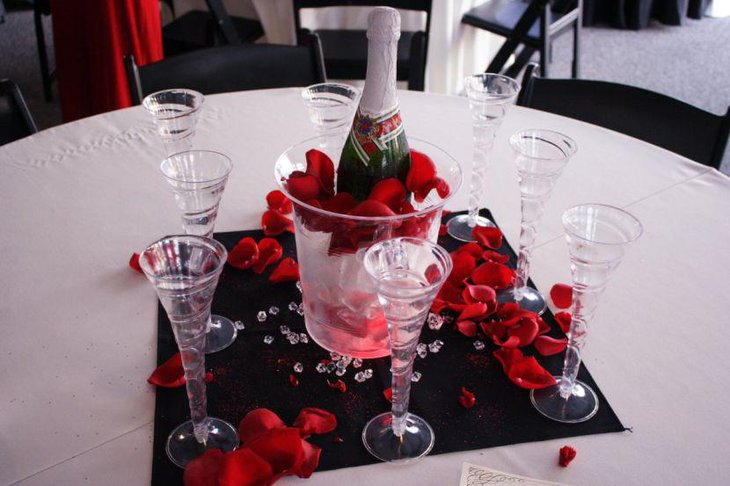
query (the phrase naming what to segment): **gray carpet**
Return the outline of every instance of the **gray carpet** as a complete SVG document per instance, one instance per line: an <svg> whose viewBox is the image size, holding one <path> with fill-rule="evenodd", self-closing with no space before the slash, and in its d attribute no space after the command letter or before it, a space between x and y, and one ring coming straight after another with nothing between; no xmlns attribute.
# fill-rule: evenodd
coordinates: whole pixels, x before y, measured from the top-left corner
<svg viewBox="0 0 730 486"><path fill-rule="evenodd" d="M722 19L705 18L700 21L687 19L684 26L672 27L654 23L647 29L639 31L618 30L606 27L592 27L583 29L581 62L582 78L612 81L646 88L672 96L717 114L724 114L730 104L730 17ZM7 21L0 25L0 78L9 77L18 83L40 128L46 128L61 123L59 104L44 102L37 56L32 11L14 11L8 13ZM551 77L570 76L571 36L566 35L556 41ZM730 175L730 149L725 156L722 171ZM47 43L52 46L50 19L45 19Z"/></svg>

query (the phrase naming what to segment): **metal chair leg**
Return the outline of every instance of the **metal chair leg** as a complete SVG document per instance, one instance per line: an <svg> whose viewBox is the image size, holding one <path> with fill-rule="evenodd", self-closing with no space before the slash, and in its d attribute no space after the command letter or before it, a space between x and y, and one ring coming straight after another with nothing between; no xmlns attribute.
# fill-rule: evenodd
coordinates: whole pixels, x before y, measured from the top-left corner
<svg viewBox="0 0 730 486"><path fill-rule="evenodd" d="M52 82L52 75L49 66L42 18L42 14L38 8L34 8L34 17L35 29L40 66L45 100L48 102L53 101Z"/></svg>

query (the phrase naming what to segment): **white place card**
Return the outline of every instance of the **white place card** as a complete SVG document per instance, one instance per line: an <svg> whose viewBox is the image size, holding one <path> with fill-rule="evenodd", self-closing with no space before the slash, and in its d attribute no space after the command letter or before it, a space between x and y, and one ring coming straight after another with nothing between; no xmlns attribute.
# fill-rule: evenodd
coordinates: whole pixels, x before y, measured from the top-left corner
<svg viewBox="0 0 730 486"><path fill-rule="evenodd" d="M542 486L569 486L566 484L540 480L508 473L464 462L462 466L462 472L460 482L460 486L477 486L500 485Z"/></svg>

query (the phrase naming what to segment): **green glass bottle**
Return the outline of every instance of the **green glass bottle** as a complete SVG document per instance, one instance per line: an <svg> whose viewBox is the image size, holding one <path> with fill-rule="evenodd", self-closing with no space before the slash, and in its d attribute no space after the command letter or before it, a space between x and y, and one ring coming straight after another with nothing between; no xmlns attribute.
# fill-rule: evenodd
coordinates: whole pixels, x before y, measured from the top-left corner
<svg viewBox="0 0 730 486"><path fill-rule="evenodd" d="M378 181L388 178L398 178L404 183L410 167L410 153L400 113L396 89L397 42L400 36L400 16L397 10L386 7L375 7L368 16L368 62L365 82L361 99L341 155L337 172L337 192L349 192L359 201L366 199L371 189Z"/></svg>

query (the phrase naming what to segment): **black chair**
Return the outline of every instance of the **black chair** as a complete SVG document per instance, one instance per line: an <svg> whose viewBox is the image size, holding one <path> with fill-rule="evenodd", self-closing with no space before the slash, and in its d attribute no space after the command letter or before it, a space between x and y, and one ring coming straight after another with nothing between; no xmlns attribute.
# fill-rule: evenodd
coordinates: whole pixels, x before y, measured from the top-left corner
<svg viewBox="0 0 730 486"><path fill-rule="evenodd" d="M579 40L580 36L582 0L532 0L528 2L520 0L491 0L470 10L462 18L462 23L497 34L506 38L504 43L487 68L485 72L502 73L515 78L530 60L537 50L540 54L541 76L547 77L552 55L552 43L555 38L573 29L573 54L571 74L573 78L579 78ZM505 64L521 44L522 48L511 67L504 71Z"/></svg>
<svg viewBox="0 0 730 486"><path fill-rule="evenodd" d="M132 55L125 56L125 65L133 104L139 104L146 95L161 90L173 88L182 88L193 89L204 94L211 94L244 90L305 86L326 81L326 76L319 39L313 35L307 39L308 46L291 46L267 44L252 44L237 46L226 46L203 49L165 59L138 68Z"/></svg>
<svg viewBox="0 0 730 486"><path fill-rule="evenodd" d="M45 100L49 102L53 100L52 84L55 76L55 69L51 68L49 63L45 38L45 33L43 23L43 17L51 15L51 11L50 0L34 0L33 3L35 32L36 36L38 54Z"/></svg>
<svg viewBox="0 0 730 486"><path fill-rule="evenodd" d="M527 69L517 104L565 116L597 125L638 138L719 170L730 131L730 107L724 116L715 115L665 95L644 89L610 82L567 79L548 79L534 76L536 65L530 64Z"/></svg>
<svg viewBox="0 0 730 486"><path fill-rule="evenodd" d="M230 16L221 0L206 0L209 11L193 10L188 12L164 26L162 30L164 51L166 56L176 55L198 49L220 45L236 45L253 42L264 34L262 24L255 20L238 17ZM171 10L174 15L174 6L172 2L168 1Z"/></svg>
<svg viewBox="0 0 730 486"><path fill-rule="evenodd" d="M426 13L426 23L425 30L416 32L402 31L398 46L397 77L398 81L408 81L408 89L423 91L425 83L425 71L428 42L430 32L432 0L403 0L397 1L377 0L293 0L295 26L298 37L308 32L301 24L301 10L328 7L387 6L403 10L420 11ZM367 63L367 39L365 30L344 30L323 29L315 31L321 39L327 73L331 79L365 79Z"/></svg>
<svg viewBox="0 0 730 486"><path fill-rule="evenodd" d="M18 87L14 82L8 79L0 80L0 146L27 136L37 132L37 128Z"/></svg>

